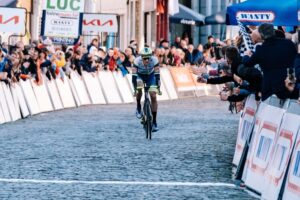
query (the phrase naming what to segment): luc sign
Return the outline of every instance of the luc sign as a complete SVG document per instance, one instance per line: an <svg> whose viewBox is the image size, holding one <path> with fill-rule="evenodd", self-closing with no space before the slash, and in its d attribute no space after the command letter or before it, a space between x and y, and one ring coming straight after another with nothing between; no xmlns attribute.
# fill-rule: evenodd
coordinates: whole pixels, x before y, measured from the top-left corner
<svg viewBox="0 0 300 200"><path fill-rule="evenodd" d="M44 4L43 9L46 10L67 11L74 12L84 12L84 0L44 0Z"/></svg>

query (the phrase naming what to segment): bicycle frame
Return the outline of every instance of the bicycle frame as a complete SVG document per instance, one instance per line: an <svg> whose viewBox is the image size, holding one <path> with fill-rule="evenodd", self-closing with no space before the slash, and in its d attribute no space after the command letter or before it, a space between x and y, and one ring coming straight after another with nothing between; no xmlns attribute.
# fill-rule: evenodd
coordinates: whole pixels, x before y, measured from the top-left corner
<svg viewBox="0 0 300 200"><path fill-rule="evenodd" d="M144 124L143 124L146 135L146 138L151 140L152 134L152 113L151 104L149 96L149 87L146 86L146 84L144 84L144 98L145 96L143 109L144 113L143 120Z"/></svg>

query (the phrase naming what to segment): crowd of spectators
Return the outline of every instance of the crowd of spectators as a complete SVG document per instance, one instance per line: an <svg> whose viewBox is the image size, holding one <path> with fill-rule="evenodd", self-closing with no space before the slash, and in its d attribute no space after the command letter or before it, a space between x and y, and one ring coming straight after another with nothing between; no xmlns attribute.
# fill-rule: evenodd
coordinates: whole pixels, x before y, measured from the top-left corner
<svg viewBox="0 0 300 200"><path fill-rule="evenodd" d="M174 42L163 39L154 50L154 54L158 59L161 67L189 67L198 77L198 81L209 84L226 84L220 94L221 100L225 100L231 102L242 102L251 93L255 94L257 100L264 100L274 94L283 99L289 98L298 99L300 86L300 46L297 53L297 34L292 35L281 30L275 30L273 26L269 24L264 24L259 27L254 29L247 29L255 46L255 51L241 52L241 48L244 42L241 34L237 38L221 41L213 36L208 36L206 44L202 45L194 46L191 38L187 36L175 38ZM134 59L138 56L138 47L136 39L131 41L126 49L122 50L116 47L107 49L99 47L99 41L97 38L93 39L89 45L84 46L81 38L76 44L71 46L63 45L54 45L50 39L33 41L28 45L18 42L12 46L8 46L7 43L2 43L0 50L0 80L10 83L19 81L21 79L35 79L37 84L41 83L41 77L43 74L50 80L58 78L64 80L65 76L70 76L72 70L77 71L81 75L83 70L89 72L95 72L101 70L109 70L111 71L120 70L124 76L130 72L129 68L133 66Z"/></svg>

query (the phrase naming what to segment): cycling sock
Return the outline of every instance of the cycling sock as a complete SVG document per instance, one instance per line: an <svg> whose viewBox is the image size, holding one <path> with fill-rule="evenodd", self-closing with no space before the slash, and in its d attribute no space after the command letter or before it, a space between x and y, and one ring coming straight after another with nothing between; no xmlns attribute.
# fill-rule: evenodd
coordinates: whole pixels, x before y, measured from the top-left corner
<svg viewBox="0 0 300 200"><path fill-rule="evenodd" d="M153 118L153 123L156 124L156 120L157 112L152 112Z"/></svg>

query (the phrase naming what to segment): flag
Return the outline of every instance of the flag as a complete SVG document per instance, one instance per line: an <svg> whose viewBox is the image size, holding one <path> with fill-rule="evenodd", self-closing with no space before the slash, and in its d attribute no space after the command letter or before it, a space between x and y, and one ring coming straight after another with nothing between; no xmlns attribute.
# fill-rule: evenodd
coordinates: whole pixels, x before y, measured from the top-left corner
<svg viewBox="0 0 300 200"><path fill-rule="evenodd" d="M238 25L240 29L239 33L242 35L243 39L242 45L241 46L239 50L240 50L240 55L243 56L246 51L250 51L254 52L255 50L255 45L253 43L249 33L247 31L245 26L240 22L238 18L237 19Z"/></svg>

